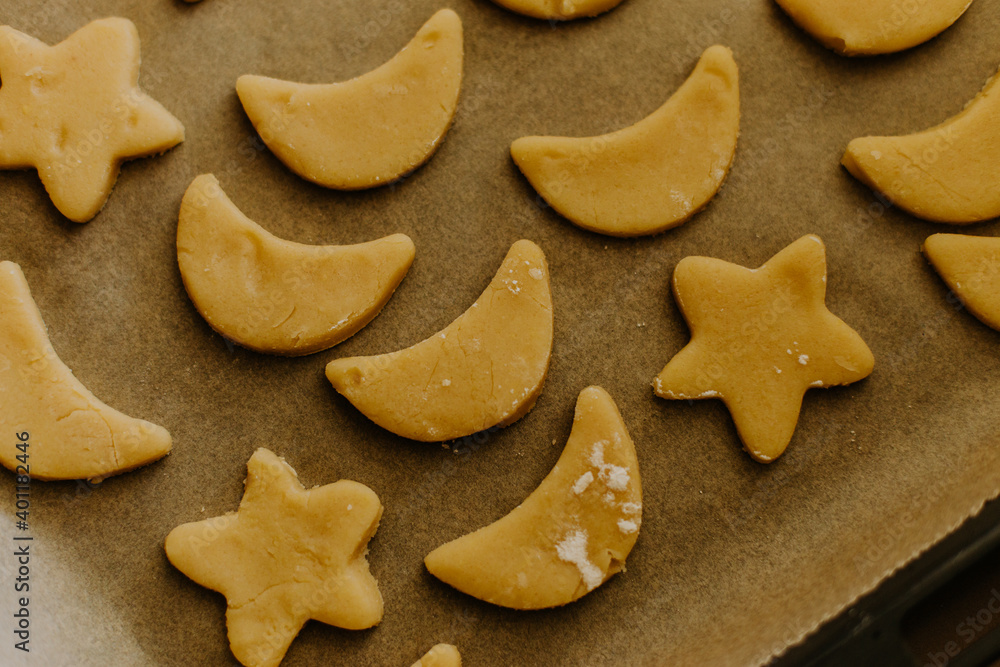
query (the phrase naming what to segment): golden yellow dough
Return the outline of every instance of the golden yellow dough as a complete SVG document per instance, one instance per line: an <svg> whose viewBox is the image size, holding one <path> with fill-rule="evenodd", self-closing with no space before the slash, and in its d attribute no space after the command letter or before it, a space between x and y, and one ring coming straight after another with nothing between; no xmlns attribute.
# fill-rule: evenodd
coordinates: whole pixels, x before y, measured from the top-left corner
<svg viewBox="0 0 1000 667"><path fill-rule="evenodd" d="M523 239L513 245L489 286L469 309L442 331L404 350L376 356L338 359L327 364L326 375L335 388L376 424L406 438L430 442L455 439L499 425L504 427L523 417L532 407L541 391L547 371L553 342L553 315L547 262L539 246Z"/></svg>
<svg viewBox="0 0 1000 667"><path fill-rule="evenodd" d="M438 644L431 648L421 659L414 663L411 667L461 667L461 658L458 650L455 646L447 644Z"/></svg>
<svg viewBox="0 0 1000 667"><path fill-rule="evenodd" d="M449 128L456 109L462 77L463 55L463 34L461 21L454 11L445 8L433 15L404 49L379 68L349 81L331 84L304 84L251 75L239 77L237 91L246 113L269 149L296 174L319 185L344 190L362 189L387 184L418 168L432 156Z"/></svg>
<svg viewBox="0 0 1000 667"><path fill-rule="evenodd" d="M971 313L990 327L1000 330L1000 238L944 234L936 234L927 238L923 246L923 252L933 267Z"/></svg>
<svg viewBox="0 0 1000 667"><path fill-rule="evenodd" d="M623 0L493 0L498 4L514 12L531 17L549 20L569 20L584 17L593 17L616 7Z"/></svg>
<svg viewBox="0 0 1000 667"><path fill-rule="evenodd" d="M607 135L582 138L556 137L523 137L511 145L511 157L534 188L559 213L580 227L599 233L625 237L659 233L682 224L703 208L720 188L733 161L739 130L739 96L737 68L729 48L714 46L706 50L690 77L663 106L637 124Z"/></svg>
<svg viewBox="0 0 1000 667"><path fill-rule="evenodd" d="M8 434L0 448L0 463L14 471L18 465L15 433L29 432L28 462L31 477L41 480L89 479L98 480L150 463L166 455L171 450L171 437L165 429L152 423L126 416L101 402L74 377L71 370L59 359L49 341L45 326L20 267L15 262L0 262L0 432Z"/></svg>
<svg viewBox="0 0 1000 667"><path fill-rule="evenodd" d="M238 344L260 352L293 356L309 354L334 346L356 333L378 314L406 274L414 258L414 245L408 236L398 234L374 241L350 246L310 246L276 238L240 212L221 189L214 175L201 175L188 188L181 205L177 235L178 262L185 287L198 311L216 331Z"/></svg>
<svg viewBox="0 0 1000 667"><path fill-rule="evenodd" d="M864 137L851 141L841 161L851 174L870 187L884 194L895 205L920 218L941 223L968 224L1000 216L1000 179L996 167L1000 160L1000 77L995 75L984 88L958 115L931 129L911 135L894 137Z"/></svg>
<svg viewBox="0 0 1000 667"><path fill-rule="evenodd" d="M272 667L278 665L301 628L310 619L347 629L366 629L379 623L383 614L383 601L366 559L367 545L377 529L383 508L376 494L365 485L345 480L306 490L288 464L267 449L258 449L249 461L244 495L237 512L179 526L166 537L165 549L170 562L194 582L223 594L227 600L227 625L231 651L247 667Z"/></svg>
<svg viewBox="0 0 1000 667"><path fill-rule="evenodd" d="M850 384L871 374L874 364L873 354L858 334L825 307L826 267L825 246L818 236L807 235L784 249L757 270L706 257L686 257L676 267L672 284L674 295L691 331L691 341L671 360L653 382L656 395L669 399L722 398L730 412L745 448L758 462L770 463L782 454L792 438L804 395L808 388Z"/></svg>
<svg viewBox="0 0 1000 667"><path fill-rule="evenodd" d="M105 18L86 25L55 46L49 46L8 26L0 27L0 169L36 169L56 208L71 221L87 222L101 210L109 196L124 160L162 153L185 139L182 123L139 89L140 47L138 33L133 23L125 18Z"/></svg>
<svg viewBox="0 0 1000 667"><path fill-rule="evenodd" d="M435 549L424 559L429 572L464 593L494 604L519 609L537 609L565 605L583 596L623 569L626 559L636 541L641 524L642 498L639 469L634 446L615 403L604 389L592 385L580 393L575 411L573 427L564 450L552 471L522 504L496 522Z"/></svg>
<svg viewBox="0 0 1000 667"><path fill-rule="evenodd" d="M907 2L900 0L777 0L777 2L798 25L827 47L841 54L850 56L892 53L913 47L934 37L952 25L970 6L972 0L916 0Z"/></svg>

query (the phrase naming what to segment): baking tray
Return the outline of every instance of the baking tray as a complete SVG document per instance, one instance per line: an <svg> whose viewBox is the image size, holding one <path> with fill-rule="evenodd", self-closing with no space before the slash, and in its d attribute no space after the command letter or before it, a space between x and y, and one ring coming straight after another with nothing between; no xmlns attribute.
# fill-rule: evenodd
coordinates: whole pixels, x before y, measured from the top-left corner
<svg viewBox="0 0 1000 667"><path fill-rule="evenodd" d="M118 14L136 22L142 41L142 87L186 124L187 141L163 156L127 163L105 210L86 226L69 223L54 210L33 172L0 172L0 256L21 264L60 356L98 397L122 411L166 426L174 436L174 452L161 462L95 486L75 482L32 485L37 651L29 664L0 642L0 664L133 665L233 664L224 632L224 601L170 567L162 543L173 526L235 509L251 452L263 445L286 457L308 487L349 477L375 489L387 509L369 556L387 605L381 626L355 633L310 623L291 647L284 664L409 664L437 641L456 642L469 664L761 664L790 649L975 515L1000 489L999 335L957 307L918 251L927 235L950 229L913 219L886 205L839 167L839 158L851 137L923 130L958 112L1000 64L1000 0L977 0L955 26L925 45L892 57L844 59L817 45L767 0L628 0L604 17L561 25L519 17L484 0L455 0L466 35L465 77L456 121L434 159L400 184L366 192L337 193L308 184L264 151L234 92L237 76L254 73L307 82L344 81L387 61L441 5L437 1L209 0L193 5L167 0L4 0L0 20L53 44L92 19ZM669 290L670 273L685 255L707 255L754 267L808 232L819 234L828 246L828 307L860 333L877 357L873 376L850 387L809 392L788 453L768 467L742 453L729 415L719 401L664 401L653 397L649 382L689 337ZM369 326L331 351L299 359L268 358L233 346L211 331L191 305L181 283L173 247L180 198L195 174L213 172L238 207L277 236L305 243L356 243L403 231L416 242L416 261L391 302ZM575 396L588 384L602 384L616 400L636 443L645 494L642 533L623 573L580 601L563 608L526 614L492 607L454 591L426 573L421 560L432 548L505 515L535 488L556 461L569 433ZM441 329L477 298L514 240L536 241L547 254L553 280L555 339L551 372L535 409L516 424L449 449L403 441L375 427L329 387L322 370L330 358L399 350ZM707 209L682 227L652 238L621 241L581 231L543 206L507 156L511 141L527 134L594 135L632 124L659 107L688 76L702 50L717 42L732 47L741 73L742 134L729 180ZM0 475L0 522L13 517L13 478ZM964 227L963 233L996 235L995 224ZM0 617L9 618L11 595L1 595ZM10 559L0 557L0 578L9 581Z"/></svg>
<svg viewBox="0 0 1000 667"><path fill-rule="evenodd" d="M824 667L847 665L879 667L994 667L1000 660L1000 618L990 610L991 600L997 593L996 580L1000 578L1000 502L994 500L987 504L981 513L897 573L806 640L772 663L774 667L805 665ZM960 613L943 613L949 602L956 603ZM987 625L969 624L978 616L987 620Z"/></svg>

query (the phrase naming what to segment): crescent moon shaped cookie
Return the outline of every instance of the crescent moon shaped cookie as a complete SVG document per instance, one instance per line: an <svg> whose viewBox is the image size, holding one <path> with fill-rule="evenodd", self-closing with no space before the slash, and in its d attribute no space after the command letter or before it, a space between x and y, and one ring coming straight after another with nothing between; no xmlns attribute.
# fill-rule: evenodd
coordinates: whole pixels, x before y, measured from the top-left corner
<svg viewBox="0 0 1000 667"><path fill-rule="evenodd" d="M244 495L236 512L176 527L165 539L165 550L170 563L198 584L223 594L227 601L226 619L231 650L240 663L249 667L276 667L305 623L311 619L349 630L367 629L379 623L383 614L383 600L366 559L367 545L377 529L384 508L373 490L349 479L306 490L289 464L267 449L258 449L249 461Z"/></svg>
<svg viewBox="0 0 1000 667"><path fill-rule="evenodd" d="M923 246L923 252L932 266L969 311L982 322L995 329L1000 330L1000 238L971 236L951 234L936 234L927 238Z"/></svg>
<svg viewBox="0 0 1000 667"><path fill-rule="evenodd" d="M782 454L792 438L805 392L810 388L852 384L873 372L874 356L859 335L825 307L826 273L825 247L819 237L809 234L785 248L757 270L706 257L686 257L676 266L672 284L674 296L691 330L691 340L665 367L652 383L657 396L669 399L721 398L729 409L746 450L757 462L770 463Z"/></svg>
<svg viewBox="0 0 1000 667"><path fill-rule="evenodd" d="M458 650L455 646L447 644L438 644L431 648L421 659L414 663L411 667L461 667L461 658Z"/></svg>
<svg viewBox="0 0 1000 667"><path fill-rule="evenodd" d="M469 435L498 425L506 426L521 418L533 407L546 377L553 342L553 317L548 267L542 250L532 242L523 240L514 243L489 286L469 309L442 331L404 350L376 356L338 359L329 363L325 372L332 385L374 423L400 436L426 442L445 441Z"/></svg>
<svg viewBox="0 0 1000 667"><path fill-rule="evenodd" d="M149 422L129 417L102 403L75 378L71 371L57 356L49 340L45 326L20 267L12 262L0 262L0 429L9 435L0 449L0 463L14 471L20 463L13 434L27 432L30 436L29 475L37 480L100 479L146 465L166 455L171 450L171 437L165 429Z"/></svg>
<svg viewBox="0 0 1000 667"><path fill-rule="evenodd" d="M493 0L499 5L511 11L530 17L553 21L561 21L587 17L593 17L608 11L620 4L623 0Z"/></svg>
<svg viewBox="0 0 1000 667"><path fill-rule="evenodd" d="M928 2L905 3L895 0L777 0L778 5L802 28L825 46L843 55L854 56L883 54L901 51L928 41L952 25L971 5L972 0L935 0Z"/></svg>
<svg viewBox="0 0 1000 667"><path fill-rule="evenodd" d="M705 51L691 76L662 107L633 126L603 136L580 138L558 137L523 137L511 145L511 157L534 188L560 214L584 229L615 236L635 236L659 233L682 224L704 208L721 187L734 158L739 131L739 91L737 66L728 47L714 46Z"/></svg>
<svg viewBox="0 0 1000 667"><path fill-rule="evenodd" d="M276 238L244 215L226 196L214 175L198 176L188 188L181 205L177 235L177 256L183 283L196 308L213 329L234 342L259 352L292 356L311 354L331 347L354 335L380 312L406 274L414 258L414 245L408 236L398 234L367 243L345 246L310 246Z"/></svg>
<svg viewBox="0 0 1000 667"><path fill-rule="evenodd" d="M236 90L247 114L265 144L286 166L303 178L326 187L347 190L364 189L390 183L423 165L437 149L452 121L456 109L462 77L463 55L463 34L461 20L453 10L443 9L434 14L412 39L393 59L367 74L345 82L329 84L304 84L251 75L240 76Z"/></svg>
<svg viewBox="0 0 1000 667"><path fill-rule="evenodd" d="M1000 160L1000 77L995 74L984 88L960 113L936 127L912 135L893 137L865 137L851 140L841 162L853 176L873 189L882 193L895 205L917 217L940 223L966 224L1000 217L1000 172L996 167Z"/></svg>
<svg viewBox="0 0 1000 667"><path fill-rule="evenodd" d="M642 497L638 463L634 446L614 401L603 388L593 386L582 390L577 402L571 434L557 464L534 492L509 514L494 523L437 548L424 559L430 573L459 590L487 602L516 609L538 609L564 605L584 596L622 569L636 541L641 523Z"/></svg>
<svg viewBox="0 0 1000 667"><path fill-rule="evenodd" d="M139 89L140 49L139 36L134 24L125 18L106 18L89 23L53 47L7 26L0 27L0 169L35 169L58 211L74 222L88 222L102 209L111 192L123 160L160 154L184 140L184 128L178 120Z"/></svg>

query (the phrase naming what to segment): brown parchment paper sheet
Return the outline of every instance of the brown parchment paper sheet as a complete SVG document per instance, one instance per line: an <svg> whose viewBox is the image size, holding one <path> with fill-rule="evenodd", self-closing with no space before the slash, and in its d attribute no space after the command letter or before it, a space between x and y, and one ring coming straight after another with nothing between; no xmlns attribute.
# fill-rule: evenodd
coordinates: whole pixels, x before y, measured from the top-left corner
<svg viewBox="0 0 1000 667"><path fill-rule="evenodd" d="M32 652L28 661L10 647L12 556L0 556L0 663L18 665L234 665L226 638L223 597L196 585L170 566L161 546L171 527L236 509L250 453L265 445L288 459L308 487L349 477L375 489L387 509L368 556L387 604L381 626L357 633L310 622L286 654L285 665L408 665L437 641L456 643L469 666L528 664L746 665L767 662L957 526L1000 490L1000 335L947 301L947 290L918 253L930 233L953 231L888 209L837 165L844 147L855 135L908 133L931 126L958 112L1000 64L1000 0L977 0L953 28L928 44L896 56L848 61L821 48L767 0L629 0L601 18L558 25L519 17L484 0L453 0L465 26L466 73L456 122L433 160L399 185L354 194L324 190L293 175L261 146L233 91L238 75L256 73L307 82L344 81L390 59L441 4L436 0L210 0L191 6L169 0L3 0L0 20L53 44L94 18L119 14L136 22L142 41L142 86L184 122L188 140L162 157L127 163L105 210L88 225L70 224L55 211L33 172L0 172L0 257L21 263L60 357L98 397L124 412L166 425L174 437L174 452L161 462L93 487L77 482L32 484ZM764 467L743 454L729 416L720 401L668 402L653 397L649 382L689 336L668 289L678 260L699 253L754 267L806 232L820 234L829 250L828 306L864 336L878 360L872 377L848 388L808 392L794 441L779 462ZM403 231L417 243L416 263L383 313L359 334L331 351L295 360L264 356L229 346L196 314L181 285L174 249L177 210L188 182L212 171L241 210L280 237L307 243L356 243ZM505 515L536 487L557 459L568 435L576 396L587 384L601 384L615 397L636 442L645 492L642 533L625 572L566 608L529 613L498 609L456 592L427 574L421 560L433 547ZM463 312L489 281L511 243L524 236L541 244L551 265L556 327L552 371L534 411L510 428L466 443L461 453L400 439L372 425L329 387L322 368L333 357L391 351L424 339ZM682 227L652 239L618 240L584 232L542 207L507 155L510 141L526 134L594 135L629 125L655 110L686 78L705 46L730 45L740 66L743 121L736 162L726 186L703 213ZM3 540L12 534L14 479L0 474ZM995 236L995 223L961 231Z"/></svg>

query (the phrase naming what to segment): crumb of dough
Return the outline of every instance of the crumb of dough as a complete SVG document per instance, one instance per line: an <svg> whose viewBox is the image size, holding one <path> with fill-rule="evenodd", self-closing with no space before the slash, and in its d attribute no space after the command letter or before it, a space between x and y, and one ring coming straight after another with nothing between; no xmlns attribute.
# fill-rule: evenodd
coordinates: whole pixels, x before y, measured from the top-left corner
<svg viewBox="0 0 1000 667"><path fill-rule="evenodd" d="M572 489L574 494L579 495L583 493L594 479L593 472L587 471L577 480Z"/></svg>

